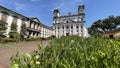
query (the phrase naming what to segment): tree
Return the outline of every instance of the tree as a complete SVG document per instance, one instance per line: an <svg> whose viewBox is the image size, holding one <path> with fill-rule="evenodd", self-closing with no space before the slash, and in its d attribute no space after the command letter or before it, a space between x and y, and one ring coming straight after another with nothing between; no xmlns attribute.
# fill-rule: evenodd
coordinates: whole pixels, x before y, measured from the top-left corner
<svg viewBox="0 0 120 68"><path fill-rule="evenodd" d="M103 33L104 32L103 21L104 20L98 20L94 22L91 26L91 27L88 28L88 30L89 34L93 35L97 35Z"/></svg>
<svg viewBox="0 0 120 68"><path fill-rule="evenodd" d="M4 36L4 34L6 31L7 27L5 26L8 24L2 21L0 21L0 36Z"/></svg>
<svg viewBox="0 0 120 68"><path fill-rule="evenodd" d="M24 37L26 34L26 29L27 31L26 26L26 24L23 24L22 23L21 28L20 34L21 38L25 38Z"/></svg>
<svg viewBox="0 0 120 68"><path fill-rule="evenodd" d="M120 25L120 16L115 16L117 17L111 16L109 16L109 17L102 20L98 20L94 22L91 26L91 27L88 28L88 32L92 35L100 34L105 33L109 31L111 31L117 29L117 25Z"/></svg>
<svg viewBox="0 0 120 68"><path fill-rule="evenodd" d="M12 23L11 26L11 31L17 31L17 24L16 23Z"/></svg>
<svg viewBox="0 0 120 68"><path fill-rule="evenodd" d="M15 41L19 41L20 39L20 35L17 31L17 24L16 23L12 23L11 26L11 31L9 32L9 36L15 40Z"/></svg>

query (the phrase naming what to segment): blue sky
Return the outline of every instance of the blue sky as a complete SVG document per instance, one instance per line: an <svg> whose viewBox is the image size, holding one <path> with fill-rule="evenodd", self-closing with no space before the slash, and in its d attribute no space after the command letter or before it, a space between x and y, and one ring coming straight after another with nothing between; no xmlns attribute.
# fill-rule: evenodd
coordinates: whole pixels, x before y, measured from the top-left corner
<svg viewBox="0 0 120 68"><path fill-rule="evenodd" d="M53 20L53 11L56 7L57 8L60 10L61 15L67 15L69 11L70 12L73 14L77 14L78 10L78 5L82 3L85 4L86 21L86 27L92 26L90 25L95 21L99 19L103 19L111 15L118 16L120 16L120 0L0 0L0 5L12 10L25 16L30 17L36 17L44 24L50 26L52 26Z"/></svg>

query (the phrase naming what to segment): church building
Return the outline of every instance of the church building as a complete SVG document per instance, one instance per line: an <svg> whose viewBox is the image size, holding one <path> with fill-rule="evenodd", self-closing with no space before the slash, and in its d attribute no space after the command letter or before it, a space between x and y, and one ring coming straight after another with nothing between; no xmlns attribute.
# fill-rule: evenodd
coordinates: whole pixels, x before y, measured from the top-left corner
<svg viewBox="0 0 120 68"><path fill-rule="evenodd" d="M77 35L83 37L88 37L89 35L87 29L85 27L85 11L84 13L85 6L82 4L81 3L78 7L78 14L74 14L68 13L68 15L66 16L60 16L60 11L57 9L54 10L53 25L54 32L56 37L58 38L62 36Z"/></svg>

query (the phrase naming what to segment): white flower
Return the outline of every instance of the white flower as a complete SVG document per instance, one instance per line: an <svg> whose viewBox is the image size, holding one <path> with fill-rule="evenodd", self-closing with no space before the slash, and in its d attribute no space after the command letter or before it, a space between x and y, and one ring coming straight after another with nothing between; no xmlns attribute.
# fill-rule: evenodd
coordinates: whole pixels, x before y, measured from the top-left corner
<svg viewBox="0 0 120 68"><path fill-rule="evenodd" d="M71 43L74 43L76 41L72 40L71 39Z"/></svg>

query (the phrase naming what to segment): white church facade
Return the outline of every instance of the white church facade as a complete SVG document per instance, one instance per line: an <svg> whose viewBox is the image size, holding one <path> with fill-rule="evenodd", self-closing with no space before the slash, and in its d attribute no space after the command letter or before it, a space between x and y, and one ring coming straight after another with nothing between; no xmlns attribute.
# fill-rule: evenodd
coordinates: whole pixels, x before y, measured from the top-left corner
<svg viewBox="0 0 120 68"><path fill-rule="evenodd" d="M62 36L77 35L83 37L89 37L89 35L87 29L85 27L85 14L84 10L85 8L83 4L81 4L80 6L79 4L78 10L78 14L74 14L68 13L68 15L66 16L60 16L60 11L57 9L54 10L53 25L54 32L56 37L58 38Z"/></svg>

